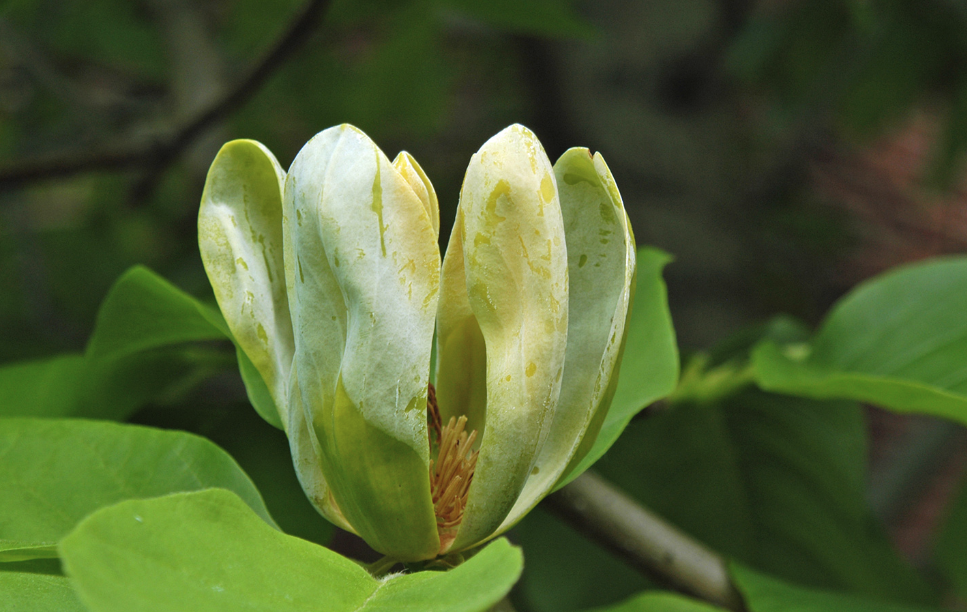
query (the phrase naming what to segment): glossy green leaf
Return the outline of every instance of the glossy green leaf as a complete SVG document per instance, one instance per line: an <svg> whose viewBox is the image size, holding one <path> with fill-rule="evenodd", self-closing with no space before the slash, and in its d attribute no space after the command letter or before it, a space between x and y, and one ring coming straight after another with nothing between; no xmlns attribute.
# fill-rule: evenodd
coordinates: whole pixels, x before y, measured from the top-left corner
<svg viewBox="0 0 967 612"><path fill-rule="evenodd" d="M657 592L645 592L613 606L593 609L586 612L720 612L724 609L697 600L673 593Z"/></svg>
<svg viewBox="0 0 967 612"><path fill-rule="evenodd" d="M90 512L126 499L157 496L174 492L224 486L238 492L267 523L274 524L251 480L225 452L204 438L185 433L98 421L0 418L0 517L0 544L0 560L19 560L29 556L49 556L49 548ZM10 550L10 559L5 559L2 549ZM31 552L30 546L40 547Z"/></svg>
<svg viewBox="0 0 967 612"><path fill-rule="evenodd" d="M246 610L347 612L428 610L460 612L485 611L505 595L520 574L522 560L520 552L505 540L496 541L456 569L446 572L424 572L375 580L361 566L329 550L269 528L233 493L218 489L145 500L132 500L99 511L82 522L59 546L66 569L82 599L93 612L182 612L187 609L197 612Z"/></svg>
<svg viewBox="0 0 967 612"><path fill-rule="evenodd" d="M195 341L233 339L220 313L179 289L147 268L137 266L129 270L118 279L101 306L96 327L88 346L86 356L94 368L107 371L119 370L123 376L115 376L113 380L123 382L124 377L135 379L135 389L143 390L135 402L129 402L109 415L81 410L60 413L66 415L124 418L136 407L160 392L157 385L144 385L141 372L162 382L171 378L158 376L178 365L154 354L160 349ZM250 400L258 413L273 426L282 428L280 417L264 380L247 356L237 351L239 369ZM102 394L110 405L118 391L109 385ZM132 366L131 359L149 361L145 367ZM15 414L31 414L22 411Z"/></svg>
<svg viewBox="0 0 967 612"><path fill-rule="evenodd" d="M850 402L824 402L766 394L752 389L723 402L702 405L682 404L634 422L594 469L682 529L723 554L788 579L823 588L846 589L899 601L931 603L932 594L919 577L900 559L872 519L865 505L865 425L860 407ZM580 538L541 513L534 513L518 526L517 537L529 561L521 590L534 611L562 612L604 604L642 588L642 580L613 561L596 559L591 563Z"/></svg>
<svg viewBox="0 0 967 612"><path fill-rule="evenodd" d="M98 315L95 329L87 348L88 357L103 359L122 357L147 350L187 342L205 340L220 340L230 336L220 313L196 300L147 268L135 266L120 277L103 302Z"/></svg>
<svg viewBox="0 0 967 612"><path fill-rule="evenodd" d="M0 571L0 603L5 612L87 612L87 608L78 599L69 580L64 576L24 571Z"/></svg>
<svg viewBox="0 0 967 612"><path fill-rule="evenodd" d="M769 341L755 349L753 359L758 385L767 390L816 398L849 398L900 411L922 412L967 423L967 315L967 257L949 257L898 268L862 284L835 306L809 345L782 349Z"/></svg>
<svg viewBox="0 0 967 612"><path fill-rule="evenodd" d="M252 480L263 498L270 514L285 533L323 545L330 541L334 528L310 502L293 468L292 452L285 433L272 426L247 406L232 403L225 405L200 407L196 405L188 406L148 408L136 416L138 424L192 432L205 437L229 453Z"/></svg>
<svg viewBox="0 0 967 612"><path fill-rule="evenodd" d="M219 313L195 300L146 268L134 267L121 276L111 289L101 306L96 326L84 355L68 354L41 360L10 364L0 368L0 416L69 416L123 420L147 402L158 399L200 380L225 367L226 361L220 351L184 346L186 342L225 339L229 336Z"/></svg>
<svg viewBox="0 0 967 612"><path fill-rule="evenodd" d="M679 375L679 356L674 331L667 301L667 290L662 277L662 269L672 260L668 254L652 247L641 247L637 253L637 287L627 325L628 331L615 394L604 422L592 448L584 458L559 484L558 488L574 479L604 455L625 429L632 417L649 404L670 394L674 388Z"/></svg>
<svg viewBox="0 0 967 612"><path fill-rule="evenodd" d="M738 588L744 597L749 612L929 612L937 609L899 605L874 598L867 599L853 595L817 590L791 584L736 564L732 566L731 573Z"/></svg>

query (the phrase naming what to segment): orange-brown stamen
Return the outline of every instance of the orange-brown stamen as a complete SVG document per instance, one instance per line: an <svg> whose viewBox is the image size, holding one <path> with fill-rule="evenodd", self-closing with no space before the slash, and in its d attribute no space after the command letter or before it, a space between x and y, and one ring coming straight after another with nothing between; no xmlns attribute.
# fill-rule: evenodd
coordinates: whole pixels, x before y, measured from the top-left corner
<svg viewBox="0 0 967 612"><path fill-rule="evenodd" d="M439 444L442 438L441 428L442 424L435 392L435 388L433 384L429 382L428 387L427 401L429 425L435 435L436 443Z"/></svg>
<svg viewBox="0 0 967 612"><path fill-rule="evenodd" d="M432 499L440 538L440 554L445 553L451 546L456 536L456 529L462 520L468 497L479 452L471 450L477 437L476 429L467 434L465 427L468 419L464 416L451 418L445 427L440 427L440 418L433 387L430 384L428 395L428 415L431 429L436 435L436 441L439 449L436 459L430 461L429 473Z"/></svg>

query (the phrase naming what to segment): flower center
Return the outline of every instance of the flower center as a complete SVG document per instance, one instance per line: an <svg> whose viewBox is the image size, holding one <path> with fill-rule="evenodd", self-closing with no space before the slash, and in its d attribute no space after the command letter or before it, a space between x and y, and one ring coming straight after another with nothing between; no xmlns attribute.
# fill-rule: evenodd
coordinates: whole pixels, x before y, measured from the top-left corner
<svg viewBox="0 0 967 612"><path fill-rule="evenodd" d="M471 450L478 432L474 430L468 434L465 430L467 420L466 416L451 417L446 426L442 426L434 388L431 383L428 388L428 416L431 433L431 445L435 436L438 450L436 459L430 461L429 472L432 500L441 544L440 553L446 552L452 544L456 536L457 528L462 520L479 452Z"/></svg>

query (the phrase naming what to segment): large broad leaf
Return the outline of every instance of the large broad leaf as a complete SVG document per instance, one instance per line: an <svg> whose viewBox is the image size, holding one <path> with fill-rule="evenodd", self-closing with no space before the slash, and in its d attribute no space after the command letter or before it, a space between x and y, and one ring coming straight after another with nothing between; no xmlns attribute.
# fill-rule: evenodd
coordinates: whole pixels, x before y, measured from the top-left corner
<svg viewBox="0 0 967 612"><path fill-rule="evenodd" d="M5 571L5 566L0 566L0 602L5 612L87 612L87 608L81 603L68 579L61 575L31 571L32 568L19 567L14 571ZM27 564L16 564L22 566Z"/></svg>
<svg viewBox="0 0 967 612"><path fill-rule="evenodd" d="M672 260L668 254L652 247L643 247L637 251L637 287L629 320L627 334L617 387L609 410L594 445L587 455L559 484L558 488L574 479L603 456L619 437L634 415L649 404L670 394L675 387L679 371L678 351L667 300L667 290L662 277L662 269Z"/></svg>
<svg viewBox="0 0 967 612"><path fill-rule="evenodd" d="M796 586L738 565L733 565L731 573L736 584L743 596L750 612L937 612L937 610L889 603L875 597L868 599L855 596Z"/></svg>
<svg viewBox="0 0 967 612"><path fill-rule="evenodd" d="M289 443L284 433L268 424L247 406L232 403L224 406L157 407L141 411L134 419L139 424L193 432L210 440L230 454L252 480L261 494L271 515L285 533L323 545L330 541L334 528L309 501L295 472Z"/></svg>
<svg viewBox="0 0 967 612"><path fill-rule="evenodd" d="M766 394L750 389L725 402L705 405L682 404L633 423L596 469L639 500L714 549L779 576L823 588L846 589L905 602L931 602L931 592L895 554L870 517L864 502L865 427L860 407L850 402L824 402ZM534 610L563 611L607 603L597 585L608 584L607 598L622 597L642 587L641 578L631 575L619 581L621 566L614 562L588 561L578 535L572 535L544 515L535 513L523 521L517 533L529 561L522 590Z"/></svg>
<svg viewBox="0 0 967 612"><path fill-rule="evenodd" d="M899 268L863 284L837 304L809 345L782 349L770 342L763 343L753 355L757 381L762 388L778 392L817 398L849 398L896 410L923 412L967 423L967 258L963 257L951 257Z"/></svg>
<svg viewBox="0 0 967 612"><path fill-rule="evenodd" d="M604 608L597 608L586 612L725 612L721 608L676 594L660 592L646 592L629 599L617 605Z"/></svg>
<svg viewBox="0 0 967 612"><path fill-rule="evenodd" d="M269 528L235 494L218 489L145 500L128 501L96 512L60 543L60 550L67 571L85 604L94 612L157 612L262 610L275 612L302 611L346 612L427 610L472 612L486 610L506 594L521 573L522 554L505 540L497 540L471 559L449 572L426 572L375 580L361 566L327 549Z"/></svg>
<svg viewBox="0 0 967 612"><path fill-rule="evenodd" d="M207 440L190 434L106 422L40 419L0 419L0 561L12 561L52 555L55 543L90 512L126 499L148 497L212 487L222 487L236 491L268 523L274 525L257 490L247 476L226 453Z"/></svg>

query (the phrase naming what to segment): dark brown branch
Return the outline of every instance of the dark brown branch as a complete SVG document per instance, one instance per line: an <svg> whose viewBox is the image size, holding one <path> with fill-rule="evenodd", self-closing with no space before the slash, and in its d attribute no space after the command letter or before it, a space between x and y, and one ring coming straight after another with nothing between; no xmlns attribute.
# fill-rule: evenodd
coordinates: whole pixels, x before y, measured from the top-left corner
<svg viewBox="0 0 967 612"><path fill-rule="evenodd" d="M265 54L236 85L205 109L174 132L170 138L99 151L62 153L27 161L17 165L0 169L0 188L13 188L27 183L65 177L87 172L100 171L113 172L153 166L156 173L166 168L193 142L208 129L226 118L248 101L274 72L304 44L316 28L331 0L309 0Z"/></svg>
<svg viewBox="0 0 967 612"><path fill-rule="evenodd" d="M593 473L588 472L546 499L542 505L594 542L609 550L651 579L687 594L734 611L744 610L741 598L730 580L726 564L722 558L641 505Z"/></svg>

